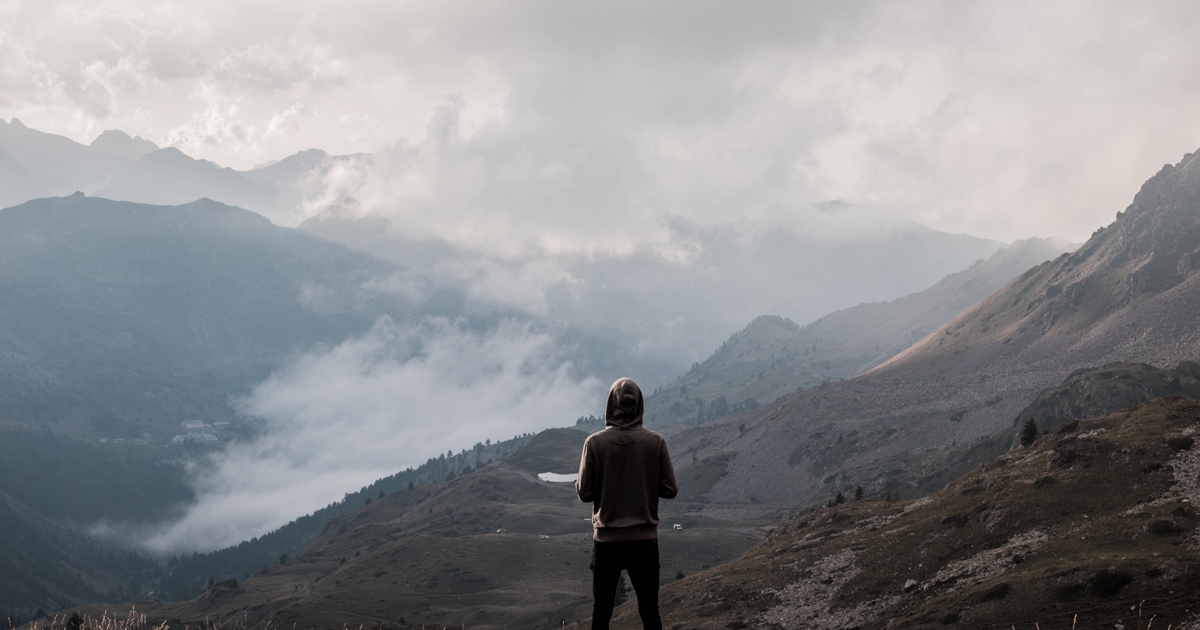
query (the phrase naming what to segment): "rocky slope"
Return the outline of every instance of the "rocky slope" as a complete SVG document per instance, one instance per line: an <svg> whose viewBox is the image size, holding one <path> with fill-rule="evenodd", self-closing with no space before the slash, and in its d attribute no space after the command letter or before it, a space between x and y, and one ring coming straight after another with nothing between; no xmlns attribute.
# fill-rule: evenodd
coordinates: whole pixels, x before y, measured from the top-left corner
<svg viewBox="0 0 1200 630"><path fill-rule="evenodd" d="M913 502L892 502L873 497L817 510L776 528L764 543L727 565L666 585L661 592L665 627L695 630L736 628L889 629L956 627L987 628L1199 628L1200 612L1194 597L1200 586L1200 481L1200 403L1175 395L1100 419L1073 423L1033 444L985 463L934 494ZM641 628L634 605L627 604L617 611L613 628Z"/></svg>
<svg viewBox="0 0 1200 630"><path fill-rule="evenodd" d="M1164 334L1189 332L1169 318L1186 305L1194 264L1200 254L1200 155L1188 154L1176 165L1166 165L1142 186L1131 204L1108 226L1100 229L1078 250L1034 269L946 324L943 328L874 370L877 376L943 365L971 349L994 355L1012 354L995 346L1012 345L1023 347L1045 339L1041 347L1090 341L1083 338L1086 330L1118 340L1121 334L1111 330L1113 315L1133 312L1154 300L1160 314L1141 308L1142 321L1121 320L1125 325L1138 327L1153 338L1146 341L1162 341ZM1186 346L1194 338L1183 335L1177 345Z"/></svg>
<svg viewBox="0 0 1200 630"><path fill-rule="evenodd" d="M766 403L784 394L828 382L852 378L889 359L1033 267L1074 249L1077 245L1058 239L1028 239L1018 241L964 270L950 275L925 290L890 301L864 304L832 313L801 327L782 317L761 316L726 342L713 355L647 400L647 410L652 423L660 425L674 423L695 424L724 415L739 405Z"/></svg>
<svg viewBox="0 0 1200 630"><path fill-rule="evenodd" d="M1022 425L1028 419L1032 419L1041 432L1050 432L1074 420L1106 416L1119 410L1169 395L1181 395L1200 400L1200 364L1186 361L1173 368L1160 368L1145 363L1115 362L1096 368L1083 368L1073 373L1060 385L1047 389L1018 415L1017 424ZM1014 448L1019 441L1019 435L1014 435Z"/></svg>
<svg viewBox="0 0 1200 630"><path fill-rule="evenodd" d="M741 516L763 516L811 503L822 503L838 491L902 489L909 493L931 492L1012 444L1012 431L1024 410L1047 388L1058 386L1077 370L1125 360L1167 369L1200 357L1200 275L1184 264L1200 239L1200 160L1190 155L1149 180L1131 207L1077 251L1034 268L898 356L858 378L786 395L759 409L726 418L677 436L673 450L698 456L731 452L727 475L712 489L711 505L731 506L741 501ZM706 512L730 517L733 512Z"/></svg>

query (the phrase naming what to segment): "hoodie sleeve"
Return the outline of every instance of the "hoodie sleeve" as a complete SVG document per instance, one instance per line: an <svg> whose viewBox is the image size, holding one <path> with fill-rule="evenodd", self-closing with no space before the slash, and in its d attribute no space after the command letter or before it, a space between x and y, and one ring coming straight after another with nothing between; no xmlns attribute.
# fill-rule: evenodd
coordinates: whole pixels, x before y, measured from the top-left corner
<svg viewBox="0 0 1200 630"><path fill-rule="evenodd" d="M662 440L660 451L659 497L666 499L672 499L676 497L678 492L678 488L674 473L673 466L665 440Z"/></svg>
<svg viewBox="0 0 1200 630"><path fill-rule="evenodd" d="M582 450L580 466L576 482L577 495L582 502L589 503L595 499L594 487L595 475L595 466L592 453L590 447L590 438L584 445Z"/></svg>

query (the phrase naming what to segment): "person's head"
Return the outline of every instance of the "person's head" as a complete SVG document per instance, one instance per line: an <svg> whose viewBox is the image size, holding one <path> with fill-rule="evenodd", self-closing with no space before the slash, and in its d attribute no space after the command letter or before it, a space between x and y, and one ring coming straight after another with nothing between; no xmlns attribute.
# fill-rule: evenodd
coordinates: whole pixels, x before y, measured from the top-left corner
<svg viewBox="0 0 1200 630"><path fill-rule="evenodd" d="M620 428L628 428L642 425L644 407L643 397L639 386L630 378L620 378L611 386L606 407L605 420L605 425Z"/></svg>

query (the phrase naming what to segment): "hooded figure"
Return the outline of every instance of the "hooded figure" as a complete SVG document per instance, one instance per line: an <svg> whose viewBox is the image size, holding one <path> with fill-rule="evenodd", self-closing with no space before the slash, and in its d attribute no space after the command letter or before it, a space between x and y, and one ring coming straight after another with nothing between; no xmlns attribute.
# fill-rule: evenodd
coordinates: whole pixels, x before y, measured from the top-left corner
<svg viewBox="0 0 1200 630"><path fill-rule="evenodd" d="M644 404L641 390L632 379L620 378L610 387L605 414L605 429L590 436L584 444L576 487L580 501L593 503L592 517L594 536L592 564L594 603L592 629L607 629L611 617L615 592L621 570L627 570L638 599L638 607L645 629L661 629L657 599L659 577L658 546L658 500L675 498L678 490L666 442L661 435L642 427Z"/></svg>

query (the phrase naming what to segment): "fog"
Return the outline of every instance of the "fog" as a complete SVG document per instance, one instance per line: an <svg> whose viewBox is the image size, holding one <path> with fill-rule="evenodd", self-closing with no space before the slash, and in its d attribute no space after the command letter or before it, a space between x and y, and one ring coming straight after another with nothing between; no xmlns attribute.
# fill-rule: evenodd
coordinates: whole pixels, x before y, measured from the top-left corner
<svg viewBox="0 0 1200 630"><path fill-rule="evenodd" d="M508 321L484 333L471 332L455 322L433 317L417 323L401 323L382 317L368 333L323 351L308 352L262 383L240 405L244 412L267 421L267 432L253 441L234 444L195 469L198 500L178 522L138 533L143 547L159 555L225 547L276 528L339 499L346 493L448 450L458 451L479 441L506 439L602 411L607 384L573 374L565 351L549 337ZM103 534L124 530L120 537L129 536L129 527L106 524L93 531Z"/></svg>

